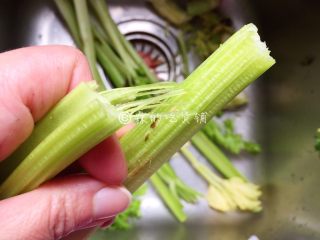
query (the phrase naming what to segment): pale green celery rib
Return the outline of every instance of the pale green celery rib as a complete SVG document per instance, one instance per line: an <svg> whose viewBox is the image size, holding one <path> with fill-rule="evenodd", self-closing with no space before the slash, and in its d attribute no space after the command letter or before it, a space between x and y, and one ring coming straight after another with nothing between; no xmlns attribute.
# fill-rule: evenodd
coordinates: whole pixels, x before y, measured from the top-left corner
<svg viewBox="0 0 320 240"><path fill-rule="evenodd" d="M53 131L60 125L64 123L67 119L74 115L78 115L78 112L82 110L84 106L97 97L95 90L96 84L92 83L82 83L73 90L64 98L46 115L38 122L34 128L32 133L24 143L20 145L18 149L5 160L0 163L0 183L10 175L10 174L18 165L38 144L42 142L45 137Z"/></svg>
<svg viewBox="0 0 320 240"><path fill-rule="evenodd" d="M198 173L207 181L211 184L217 187L217 188L221 188L218 183L221 182L221 179L214 173L208 168L203 164L198 161L194 156L188 149L185 145L181 150L180 150L183 155L189 162Z"/></svg>
<svg viewBox="0 0 320 240"><path fill-rule="evenodd" d="M108 9L104 0L100 1L101 0L91 0L90 3L102 25L107 34L108 37L113 47L117 51L121 58L126 64L129 67L134 69L138 68L134 61L130 58L124 47L119 40L117 35L118 35L114 29L113 22Z"/></svg>
<svg viewBox="0 0 320 240"><path fill-rule="evenodd" d="M200 131L192 137L191 141L196 148L204 155L209 162L221 172L224 176L228 178L235 177L235 176L240 178L244 180L246 180L246 179L233 165L230 161L221 151L216 145L211 142L203 132Z"/></svg>
<svg viewBox="0 0 320 240"><path fill-rule="evenodd" d="M109 59L122 76L125 80L131 78L133 74L135 74L134 70L132 69L128 69L127 67L122 61L119 57L111 48L108 44L99 40L95 42L97 49L97 46L100 46L100 50L96 49L98 51L103 51L104 53Z"/></svg>
<svg viewBox="0 0 320 240"><path fill-rule="evenodd" d="M180 117L173 121L164 117L157 122L157 127L151 129L148 123L140 124L133 129L120 140L123 149L125 153L128 165L128 177L125 184L130 191L134 191L177 151L199 130L203 127L204 123L198 123L192 114L196 114L206 113L206 120L210 119L227 103L247 86L275 63L264 43L261 43L257 32L257 28L252 24L248 24L242 28L232 36L214 53L193 72L180 86L187 93L181 96L174 97L166 101L164 105L153 110L154 114L165 112L173 113L186 112L191 114L188 118L189 122L184 118Z"/></svg>
<svg viewBox="0 0 320 240"><path fill-rule="evenodd" d="M80 35L83 45L82 44L82 49L87 57L94 79L98 82L98 90L104 90L105 86L103 81L99 73L97 66L95 50L94 45L93 35L91 30L89 14L87 4L87 0L73 0L74 5L77 19L79 27Z"/></svg>
<svg viewBox="0 0 320 240"><path fill-rule="evenodd" d="M176 174L174 170L169 163L164 163L161 167L157 172L158 176L169 186L169 190L179 198L184 200L187 202L191 203L195 203L198 199L198 198L202 194L198 192L193 189L184 183Z"/></svg>
<svg viewBox="0 0 320 240"><path fill-rule="evenodd" d="M78 158L94 146L113 133L122 126L118 118L118 113L115 108L102 98L96 98L85 106L73 116L66 120L63 124L59 126L40 143L22 162L4 182L0 187L0 194L1 198L7 198L33 189L39 186L40 184L56 175Z"/></svg>
<svg viewBox="0 0 320 240"><path fill-rule="evenodd" d="M177 37L177 41L179 48L180 53L182 58L183 67L183 71L182 72L184 77L185 77L189 76L190 73L189 68L189 63L187 47L185 43L184 36L183 32L180 32Z"/></svg>
<svg viewBox="0 0 320 240"><path fill-rule="evenodd" d="M75 42L78 47L81 47L82 45L81 39L79 34L78 25L76 21L76 18L75 13L73 9L72 2L68 0L55 0L55 2L60 12L66 23Z"/></svg>
<svg viewBox="0 0 320 240"><path fill-rule="evenodd" d="M112 43L113 47L114 47L125 62L127 66L132 66L140 68L146 76L147 83L153 83L158 82L156 77L146 65L142 59L137 53L134 49L129 41L122 35L117 26L110 15L106 1L102 0L93 0L89 3L91 3L99 18ZM136 85L140 85L138 78L135 77Z"/></svg>
<svg viewBox="0 0 320 240"><path fill-rule="evenodd" d="M165 203L172 212L174 215L178 220L178 221L183 222L187 219L187 217L183 210L183 206L179 200L175 195L171 193L169 189L161 179L158 175L158 173L153 174L150 179L152 184L155 188L164 201Z"/></svg>
<svg viewBox="0 0 320 240"><path fill-rule="evenodd" d="M120 89L114 90L109 90L109 92L116 91L119 99L113 96L114 101L119 102L119 106L113 106L108 100L106 92L98 93L94 90L97 85L91 82L81 84L59 102L36 125L30 137L8 158L3 162L9 164L13 171L8 171L4 182L0 184L0 199L9 197L34 189L43 182L53 177L87 151L109 136L122 126L120 115L124 113L118 109L121 105L131 101L133 96L145 91L148 92L147 86L141 87L123 88L121 93ZM154 102L149 100L153 98L146 99L147 105L140 100L132 100L136 107L142 106L142 110L151 107L154 103L158 103L158 99L154 98ZM162 95L169 98L173 96L170 91L175 91L175 88L169 89L167 84L162 89L159 83L157 86L150 85L151 91L160 89L169 91ZM121 96L130 93L130 99ZM18 162L12 161L17 159Z"/></svg>
<svg viewBox="0 0 320 240"><path fill-rule="evenodd" d="M106 33L105 35L100 25L97 21L91 21L94 35L97 39L97 41L101 43L101 47L104 52L110 59L121 74L129 81L133 79L138 75L135 71L135 69L128 65L124 62L122 60L112 47L111 48L110 40L108 41Z"/></svg>
<svg viewBox="0 0 320 240"><path fill-rule="evenodd" d="M112 82L115 87L124 87L126 83L126 81L122 74L118 70L118 68L116 68L113 62L106 54L102 49L101 45L100 44L96 42L95 44L96 54L102 67L109 78Z"/></svg>

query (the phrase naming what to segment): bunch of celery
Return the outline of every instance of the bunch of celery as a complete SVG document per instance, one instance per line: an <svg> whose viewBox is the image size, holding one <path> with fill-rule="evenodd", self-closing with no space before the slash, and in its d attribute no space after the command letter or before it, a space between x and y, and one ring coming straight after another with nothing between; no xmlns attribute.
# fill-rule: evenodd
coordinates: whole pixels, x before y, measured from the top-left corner
<svg viewBox="0 0 320 240"><path fill-rule="evenodd" d="M130 45L119 32L115 24L111 18L106 5L104 1L96 0L90 2L95 14L89 17L89 12L86 5L86 1L81 0L72 2L64 0L57 0L56 2L70 29L70 31L79 47L81 47L87 55L91 62L96 62L96 59L93 59L94 53L88 53L88 49L92 52L94 48L100 64L103 66L107 75L112 82L114 86L122 86L123 84L134 85L144 83L136 80L132 81L135 79L130 73L134 72L130 70L133 60L138 57ZM192 142L206 157L219 170L228 178L235 176L242 176L233 166L230 162L223 154L206 136L202 136L193 138ZM180 195L172 188L172 184L176 182L177 176L167 175L166 178L161 178L161 172L166 172L161 169L159 173L152 177L151 181L165 202L176 216L181 216L184 214L176 214L177 211L182 213L182 206L179 202ZM154 82L154 79L152 75L145 74L144 82ZM84 48L81 42L88 38L88 36L92 36L88 39L94 39L87 42L90 47ZM193 196L190 192L186 191L184 195L195 199L197 195ZM140 59L138 62L143 66L142 69L148 69ZM148 131L144 138L147 141L149 137ZM229 130L227 136L239 136L237 135L231 135ZM181 221L185 217L176 217ZM239 145L244 141L236 141ZM183 40L179 44L183 47ZM150 125L155 126L157 121ZM130 60L130 55L135 56ZM220 141L222 135L218 135ZM128 69L131 71L127 72Z"/></svg>
<svg viewBox="0 0 320 240"><path fill-rule="evenodd" d="M87 57L94 77L98 82L100 87L104 88L103 82L98 72L96 64L98 62L105 71L107 76L115 87L121 87L133 85L139 85L157 82L156 78L136 52L132 46L119 31L112 19L107 8L105 1L101 0L96 0L88 1L82 0L54 0L57 6L68 27L73 38L78 47L81 48ZM89 14L88 5L89 2L93 14Z"/></svg>

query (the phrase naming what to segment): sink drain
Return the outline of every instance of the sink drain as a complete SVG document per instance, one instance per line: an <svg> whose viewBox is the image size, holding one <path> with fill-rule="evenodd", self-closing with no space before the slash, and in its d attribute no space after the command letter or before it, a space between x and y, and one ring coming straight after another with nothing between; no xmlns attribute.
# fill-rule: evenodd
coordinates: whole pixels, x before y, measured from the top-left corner
<svg viewBox="0 0 320 240"><path fill-rule="evenodd" d="M175 35L165 26L153 21L142 19L128 19L128 20L120 22L118 24L120 30L133 45L136 50L146 63L154 72L161 81L183 81L182 68L182 63Z"/></svg>

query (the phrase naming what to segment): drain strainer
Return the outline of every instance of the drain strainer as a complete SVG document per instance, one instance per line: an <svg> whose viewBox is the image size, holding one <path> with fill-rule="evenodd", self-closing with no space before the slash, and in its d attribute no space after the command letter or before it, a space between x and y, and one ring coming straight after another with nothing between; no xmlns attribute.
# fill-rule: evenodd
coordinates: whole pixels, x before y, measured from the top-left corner
<svg viewBox="0 0 320 240"><path fill-rule="evenodd" d="M148 66L152 69L160 80L165 81L183 81L181 56L180 56L175 35L170 31L168 27L161 25L160 23L144 19L128 19L128 20L120 22L118 24L120 30L133 45L139 54L145 61Z"/></svg>

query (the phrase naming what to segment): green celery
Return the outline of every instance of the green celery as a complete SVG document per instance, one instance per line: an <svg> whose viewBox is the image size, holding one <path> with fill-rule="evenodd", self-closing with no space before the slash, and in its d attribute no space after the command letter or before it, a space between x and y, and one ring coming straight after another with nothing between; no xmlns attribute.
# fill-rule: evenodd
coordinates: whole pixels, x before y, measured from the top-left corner
<svg viewBox="0 0 320 240"><path fill-rule="evenodd" d="M196 148L205 156L207 160L221 172L224 176L228 178L235 177L235 176L240 178L244 180L246 180L246 178L240 173L238 171L233 165L230 161L217 146L210 141L203 132L199 131L198 133L194 135L191 141Z"/></svg>
<svg viewBox="0 0 320 240"><path fill-rule="evenodd" d="M96 14L111 43L113 48L117 50L117 52L127 67L135 69L138 67L135 63L128 55L123 45L122 45L114 26L113 27L113 22L108 9L104 0L100 1L101 0L91 0L90 3Z"/></svg>
<svg viewBox="0 0 320 240"><path fill-rule="evenodd" d="M186 146L185 146L180 149L184 156L190 163L193 167L209 184L208 192L206 197L208 201L209 206L220 211L224 212L233 211L238 209L246 211L258 212L262 210L261 203L259 199L261 192L258 186L254 184L245 181L238 177L232 177L229 179L222 179L212 171L205 165L199 162L191 153Z"/></svg>
<svg viewBox="0 0 320 240"><path fill-rule="evenodd" d="M73 0L75 8L77 20L78 20L80 35L83 44L82 48L84 52L87 57L94 79L98 82L98 90L103 90L105 89L105 85L99 73L96 63L96 59L93 36L90 25L90 20L87 5L87 1L85 0Z"/></svg>
<svg viewBox="0 0 320 240"><path fill-rule="evenodd" d="M158 173L153 174L150 178L152 184L155 188L158 193L172 212L174 215L178 220L178 221L183 222L187 219L187 217L183 210L183 206L180 202L178 197L172 193L159 176Z"/></svg>
<svg viewBox="0 0 320 240"><path fill-rule="evenodd" d="M252 24L248 24L241 29L231 37L225 43L194 71L180 86L186 93L185 95L174 97L168 100L165 104L154 109L152 113L156 115L161 112L169 113L176 115L186 112L191 115L196 114L206 113L206 117L209 119L223 107L227 103L238 94L247 86L275 63L274 59L270 57L269 52L264 43L260 42L256 27ZM159 119L156 127L152 128L149 123L140 124L133 129L120 140L122 147L124 150L128 164L129 173L125 184L132 192L136 189L147 179L183 145L187 141L199 130L203 127L203 123L199 123L191 116L186 119L181 117L177 117L175 122L165 118Z"/></svg>
<svg viewBox="0 0 320 240"><path fill-rule="evenodd" d="M156 77L145 64L141 58L132 46L125 38L120 32L117 26L114 22L110 15L108 7L104 0L92 0L90 2L107 34L111 42L113 47L119 54L122 59L129 68L132 67L136 69L139 72L145 75L145 79L141 81L138 76L134 79L136 85L140 85L146 83L154 83L158 81Z"/></svg>
<svg viewBox="0 0 320 240"><path fill-rule="evenodd" d="M13 171L0 187L0 192L1 198L6 198L25 192L32 190L45 181L53 177L94 146L113 133L122 126L118 118L119 112L111 105L101 97L97 98L82 106L82 109L78 109L77 114L70 117L57 127L45 138L37 146L34 150L30 152L17 168ZM68 101L67 97L64 102ZM51 116L48 115L49 120Z"/></svg>
<svg viewBox="0 0 320 240"><path fill-rule="evenodd" d="M76 17L75 13L73 9L72 2L68 0L55 0L55 2L59 10L67 25L74 40L76 44L76 45L80 47L82 45L81 38L79 32L78 25L76 21Z"/></svg>
<svg viewBox="0 0 320 240"><path fill-rule="evenodd" d="M212 142L206 135L199 131L191 140L192 144L202 153L204 157L208 160L221 172L227 177L237 176L245 180L245 177L240 174L230 161ZM177 40L183 61L184 71L184 76L189 76L189 66L186 48L183 37L182 32L178 36ZM239 93L232 101L225 105L224 110L228 106L234 106L239 103L238 98L244 94L243 92Z"/></svg>
<svg viewBox="0 0 320 240"><path fill-rule="evenodd" d="M97 56L101 65L107 74L108 77L112 82L115 87L123 87L126 85L125 80L121 74L113 63L111 59L111 58L108 57L102 49L102 47L100 44L96 43L95 45L96 51Z"/></svg>
<svg viewBox="0 0 320 240"><path fill-rule="evenodd" d="M209 121L202 130L206 135L209 139L221 146L232 153L239 154L243 150L253 154L259 153L261 150L259 145L257 144L243 139L242 135L234 132L234 125L232 119L228 119L223 122L223 127L214 120Z"/></svg>
<svg viewBox="0 0 320 240"><path fill-rule="evenodd" d="M128 69L127 67L106 42L103 39L98 41L100 43L96 42L96 51L98 51L97 46L99 45L101 49L99 50L103 52L117 69L124 79L134 78L131 76L135 76L136 73L135 73L133 69ZM101 65L103 65L103 64L100 60Z"/></svg>
<svg viewBox="0 0 320 240"><path fill-rule="evenodd" d="M10 165L11 169L8 173L4 172L7 176L0 186L0 198L6 198L31 190L35 188L45 181L53 177L94 146L112 134L124 124L121 120L121 115L125 113L133 117L137 112L152 108L166 99L181 93L181 91L177 90L174 84L159 84L130 88L124 88L97 93L92 83L83 83L66 96L36 124L34 130L27 140L7 159L4 162ZM145 101L135 99L142 94L149 96ZM153 97L149 94L157 91L161 93ZM139 119L139 113L134 117ZM124 105L126 110L122 110ZM130 104L130 108L126 107ZM9 161L13 158L14 161Z"/></svg>
<svg viewBox="0 0 320 240"><path fill-rule="evenodd" d="M189 203L193 203L197 202L199 196L202 194L198 192L193 189L187 185L178 177L173 169L169 163L166 163L162 165L162 166L157 172L158 176L167 184L171 192L177 197Z"/></svg>
<svg viewBox="0 0 320 240"><path fill-rule="evenodd" d="M182 58L183 68L183 76L185 77L189 76L190 72L189 71L189 62L187 52L187 48L185 42L184 37L182 32L180 32L177 37L177 41L179 48L180 54Z"/></svg>
<svg viewBox="0 0 320 240"><path fill-rule="evenodd" d="M36 123L36 127L34 128L32 133L25 142L20 145L19 148L4 161L0 162L0 183L6 178L7 178L12 171L20 164L22 160L28 156L32 150L44 140L46 136L54 131L58 126L62 124L68 119L74 115L77 115L80 110L84 109L82 108L97 97L93 90L97 87L94 83L86 84L82 83L77 87L77 91L72 91L68 94L68 98L62 100L42 119Z"/></svg>

